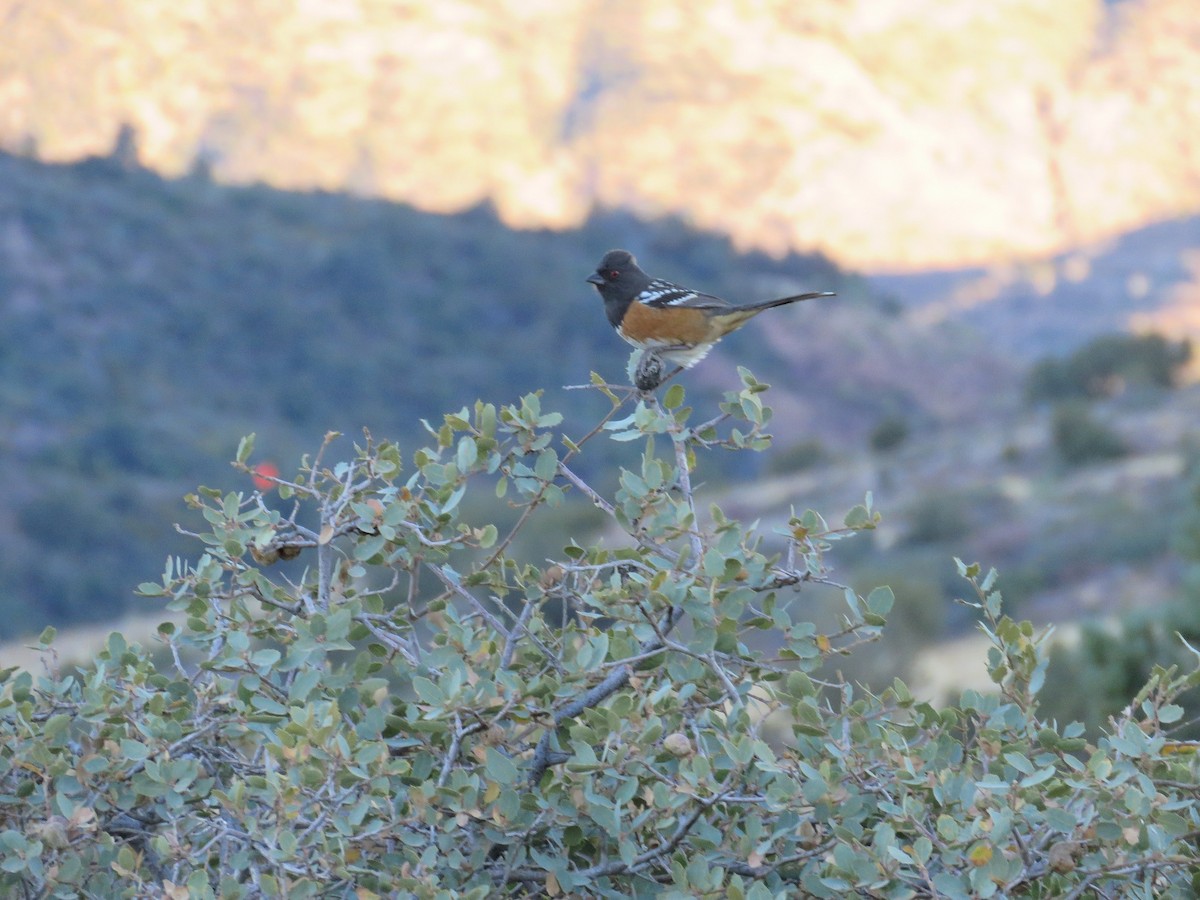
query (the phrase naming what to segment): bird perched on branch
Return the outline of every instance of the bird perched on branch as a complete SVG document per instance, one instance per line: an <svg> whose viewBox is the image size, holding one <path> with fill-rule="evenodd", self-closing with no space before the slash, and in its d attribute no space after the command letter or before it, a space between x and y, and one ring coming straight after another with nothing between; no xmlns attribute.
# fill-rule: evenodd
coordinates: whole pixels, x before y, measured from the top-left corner
<svg viewBox="0 0 1200 900"><path fill-rule="evenodd" d="M639 388L650 391L668 377L662 371L663 361L686 369L699 362L721 338L743 326L748 320L767 309L817 297L834 296L832 292L812 292L737 306L719 297L693 290L647 275L630 252L618 249L607 252L595 271L585 280L595 285L603 300L607 319L622 339L645 352L635 379Z"/></svg>

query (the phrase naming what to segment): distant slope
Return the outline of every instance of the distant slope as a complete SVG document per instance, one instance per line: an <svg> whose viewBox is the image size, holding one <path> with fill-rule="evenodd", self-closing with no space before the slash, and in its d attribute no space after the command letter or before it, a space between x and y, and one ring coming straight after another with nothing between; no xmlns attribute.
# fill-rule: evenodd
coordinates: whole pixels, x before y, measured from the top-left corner
<svg viewBox="0 0 1200 900"><path fill-rule="evenodd" d="M855 675L884 687L896 672L914 674L924 689L954 681L945 669L963 661L954 646L935 643L976 631L979 618L953 600L970 595L952 562L955 557L998 569L1006 614L1042 625L1066 626L1060 637L1073 633L1075 624L1140 612L1151 618L1194 591L1195 565L1182 551L1196 517L1199 456L1200 383L1169 390L1140 387L1094 404L1092 413L1119 434L1130 450L1128 456L1078 467L1064 466L1054 447L1051 410L1030 407L969 428L918 432L891 453L847 452L810 469L735 486L716 500L727 515L773 521L794 506L807 505L833 515L861 501L864 485L871 487L882 521L877 531L835 544L829 554L836 578L864 591L882 583L893 587L897 600L881 643L865 658L852 663ZM842 609L839 594L814 591L803 596L804 613L837 621ZM975 682L973 673L959 673L960 688ZM767 535L766 546L780 550L779 538Z"/></svg>
<svg viewBox="0 0 1200 900"><path fill-rule="evenodd" d="M595 215L582 229L563 232L511 231L486 208L444 217L385 202L326 194L291 194L262 187L226 188L197 177L173 181L105 159L56 167L0 155L0 420L0 541L0 638L81 617L104 618L127 606L131 586L159 572L166 554L187 549L170 525L185 516L179 497L199 483L242 489L250 486L226 465L241 434L256 431L261 454L289 467L333 428L355 438L365 426L408 447L421 438L417 420L460 408L480 396L502 403L538 387L579 426L595 418L604 401L560 386L586 381L591 368L623 381L628 350L607 326L592 288L583 281L605 249L627 245L658 273L744 301L800 289L836 289L836 300L777 311L769 328L755 321L685 378L692 400L710 404L736 383L735 365L742 362L776 385L777 431L783 443L815 437L831 448L859 444L881 416L899 414L926 425L985 416L1013 375L976 340L951 326L914 328L863 282L818 257L737 255L726 239L692 231L676 222L645 224L625 214ZM580 463L594 472L612 472L617 448L595 445Z"/></svg>
<svg viewBox="0 0 1200 900"><path fill-rule="evenodd" d="M873 282L894 293L918 322L957 322L986 333L995 348L1023 362L1050 355L1062 355L1097 336L1110 333L1148 330L1194 341L1200 349L1200 216L1152 224L1108 241L1082 246L1067 254L990 268L905 275L874 276Z"/></svg>
<svg viewBox="0 0 1200 900"><path fill-rule="evenodd" d="M72 160L109 150L122 124L132 127L144 162L169 175L209 165L221 180L296 188L352 189L448 213L490 200L510 226L578 227L596 206L684 216L699 227L733 235L740 246L770 250L818 249L851 266L904 268L960 266L1052 252L1200 209L1200 20L1193 0L988 0L854 0L850 2L760 3L747 0L526 0L414 2L248 0L0 0L0 147L32 149L45 159Z"/></svg>

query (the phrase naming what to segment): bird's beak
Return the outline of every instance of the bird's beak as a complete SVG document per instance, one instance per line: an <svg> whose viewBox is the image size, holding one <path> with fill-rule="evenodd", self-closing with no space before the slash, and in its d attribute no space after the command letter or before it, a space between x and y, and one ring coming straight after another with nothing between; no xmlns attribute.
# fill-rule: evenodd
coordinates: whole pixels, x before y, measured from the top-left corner
<svg viewBox="0 0 1200 900"><path fill-rule="evenodd" d="M598 273L593 273L586 278L587 282L598 286L605 283L605 279Z"/></svg>

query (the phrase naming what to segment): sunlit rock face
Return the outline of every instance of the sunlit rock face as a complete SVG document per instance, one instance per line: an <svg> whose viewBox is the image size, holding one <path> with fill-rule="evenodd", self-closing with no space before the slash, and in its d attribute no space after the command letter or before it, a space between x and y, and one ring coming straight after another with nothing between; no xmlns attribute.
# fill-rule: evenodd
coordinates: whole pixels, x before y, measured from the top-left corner
<svg viewBox="0 0 1200 900"><path fill-rule="evenodd" d="M41 0L0 0L0 145L55 161L111 151L120 126L131 125L140 162L173 175L201 165L220 180L379 194L443 212L490 200L511 225L565 227L578 222L597 204L681 215L694 224L729 233L744 248L824 250L846 265L886 269L955 266L1046 254L1200 208L1200 23L1192 0L993 0L866 0L816 3L667 0L513 0L491 3L401 0Z"/></svg>

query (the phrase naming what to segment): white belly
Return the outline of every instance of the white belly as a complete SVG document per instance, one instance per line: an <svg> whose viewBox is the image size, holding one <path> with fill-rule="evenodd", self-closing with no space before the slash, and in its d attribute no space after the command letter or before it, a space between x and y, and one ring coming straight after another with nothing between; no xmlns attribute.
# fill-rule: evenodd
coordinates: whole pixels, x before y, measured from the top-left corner
<svg viewBox="0 0 1200 900"><path fill-rule="evenodd" d="M653 339L642 341L634 341L622 334L620 336L628 343L637 348L653 353L666 362L678 366L689 368L705 358L712 348L712 343L689 346L681 345Z"/></svg>

